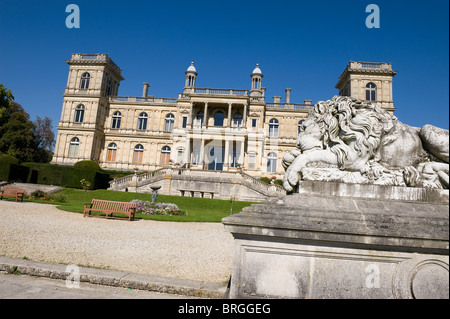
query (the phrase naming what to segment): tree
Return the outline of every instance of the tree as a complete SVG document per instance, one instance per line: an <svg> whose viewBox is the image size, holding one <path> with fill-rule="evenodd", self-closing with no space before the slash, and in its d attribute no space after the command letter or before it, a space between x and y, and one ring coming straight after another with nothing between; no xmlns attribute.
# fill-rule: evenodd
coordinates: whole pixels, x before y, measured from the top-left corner
<svg viewBox="0 0 450 319"><path fill-rule="evenodd" d="M21 162L27 161L44 162L50 161L52 154L51 149L54 143L54 135L52 131L51 121L47 116L42 120L39 116L35 123L32 122L28 113L24 110L22 106L14 101L14 97L11 91L6 88L0 83L0 155L5 154L13 156Z"/></svg>
<svg viewBox="0 0 450 319"><path fill-rule="evenodd" d="M55 143L55 138L53 130L52 121L49 117L45 117L43 120L41 117L37 116L35 121L34 123L36 127L36 132L40 139L39 144L40 147L46 150L51 152Z"/></svg>

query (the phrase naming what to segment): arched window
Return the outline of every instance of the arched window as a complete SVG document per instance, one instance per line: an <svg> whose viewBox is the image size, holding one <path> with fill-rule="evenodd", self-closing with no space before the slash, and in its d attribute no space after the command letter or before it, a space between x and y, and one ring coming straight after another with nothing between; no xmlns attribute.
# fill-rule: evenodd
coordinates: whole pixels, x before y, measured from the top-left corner
<svg viewBox="0 0 450 319"><path fill-rule="evenodd" d="M376 101L377 99L377 86L373 83L371 82L366 85L366 100L369 101Z"/></svg>
<svg viewBox="0 0 450 319"><path fill-rule="evenodd" d="M143 112L139 114L138 121L138 130L146 130L147 128L147 121L148 117L147 113Z"/></svg>
<svg viewBox="0 0 450 319"><path fill-rule="evenodd" d="M272 118L269 122L269 137L275 138L278 137L279 120Z"/></svg>
<svg viewBox="0 0 450 319"><path fill-rule="evenodd" d="M81 79L80 88L83 89L87 89L89 88L90 78L90 74L87 72L86 72L82 74Z"/></svg>
<svg viewBox="0 0 450 319"><path fill-rule="evenodd" d="M300 134L300 132L301 132L304 120L300 120L298 123L298 133L296 134Z"/></svg>
<svg viewBox="0 0 450 319"><path fill-rule="evenodd" d="M196 126L202 126L204 121L204 113L203 111L199 111L197 114L196 119Z"/></svg>
<svg viewBox="0 0 450 319"><path fill-rule="evenodd" d="M168 146L164 146L161 151L161 158L160 165L170 165L170 160L171 148Z"/></svg>
<svg viewBox="0 0 450 319"><path fill-rule="evenodd" d="M171 132L173 131L174 123L175 116L171 113L167 115L165 119L164 131L167 132Z"/></svg>
<svg viewBox="0 0 450 319"><path fill-rule="evenodd" d="M84 113L85 109L84 105L81 104L77 106L75 110L75 123L82 123L84 118Z"/></svg>
<svg viewBox="0 0 450 319"><path fill-rule="evenodd" d="M242 114L240 113L235 113L233 117L233 123L234 127L241 127L242 125Z"/></svg>
<svg viewBox="0 0 450 319"><path fill-rule="evenodd" d="M219 111L214 114L214 126L217 126L222 127L224 122L224 113L221 111Z"/></svg>
<svg viewBox="0 0 450 319"><path fill-rule="evenodd" d="M117 144L113 143L110 143L108 146L107 160L108 162L112 162L116 161L117 148Z"/></svg>
<svg viewBox="0 0 450 319"><path fill-rule="evenodd" d="M137 144L134 149L133 162L135 164L141 164L143 159L143 156L144 148L141 144Z"/></svg>
<svg viewBox="0 0 450 319"><path fill-rule="evenodd" d="M276 173L277 171L277 154L273 152L272 152L268 154L267 161L267 172L270 173Z"/></svg>
<svg viewBox="0 0 450 319"><path fill-rule="evenodd" d="M111 128L115 129L119 129L121 124L121 112L117 111L113 114L112 119L112 124Z"/></svg>
<svg viewBox="0 0 450 319"><path fill-rule="evenodd" d="M79 142L79 138L75 137L71 139L69 147L69 157L71 158L75 158L78 156Z"/></svg>

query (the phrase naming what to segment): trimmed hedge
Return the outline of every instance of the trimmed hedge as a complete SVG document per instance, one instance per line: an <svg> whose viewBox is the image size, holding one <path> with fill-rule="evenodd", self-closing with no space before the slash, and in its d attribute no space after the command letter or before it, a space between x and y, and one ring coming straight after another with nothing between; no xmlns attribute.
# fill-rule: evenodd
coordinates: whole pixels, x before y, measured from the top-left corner
<svg viewBox="0 0 450 319"><path fill-rule="evenodd" d="M50 164L32 163L23 163L23 165L12 164L0 165L0 179L11 181L19 181L23 182L58 186L82 189L80 181L83 179L87 180L91 185L89 189L108 189L110 178L109 174L93 170L85 169L78 169L71 166L63 166Z"/></svg>
<svg viewBox="0 0 450 319"><path fill-rule="evenodd" d="M98 163L94 161L90 160L84 160L82 161L76 162L73 167L79 169L88 169L97 171L101 171L101 169Z"/></svg>

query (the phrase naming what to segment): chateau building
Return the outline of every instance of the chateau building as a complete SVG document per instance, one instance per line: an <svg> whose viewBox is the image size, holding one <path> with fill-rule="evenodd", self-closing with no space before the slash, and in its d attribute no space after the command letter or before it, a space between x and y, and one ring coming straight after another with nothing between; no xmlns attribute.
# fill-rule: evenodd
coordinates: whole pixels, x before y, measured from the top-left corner
<svg viewBox="0 0 450 319"><path fill-rule="evenodd" d="M256 177L264 176L281 178L284 172L281 162L283 155L294 148L299 130L312 105L310 99L298 104L290 102L290 88L286 88L285 102L281 103L281 96L274 96L271 102L266 101L262 71L257 64L250 76L249 89L197 88L196 83L198 74L193 62L185 72L185 84L182 92L175 98L160 98L148 95L149 84L143 83L143 96L137 97L118 96L120 83L123 79L121 70L107 54L73 54L69 63L69 73L58 130L56 146L52 163L71 165L81 160L95 160L103 169L150 171L166 167L176 167L216 171L242 171ZM336 85L340 95L348 95L363 100L375 101L390 111L395 111L392 95L392 79L396 73L388 63L350 62Z"/></svg>

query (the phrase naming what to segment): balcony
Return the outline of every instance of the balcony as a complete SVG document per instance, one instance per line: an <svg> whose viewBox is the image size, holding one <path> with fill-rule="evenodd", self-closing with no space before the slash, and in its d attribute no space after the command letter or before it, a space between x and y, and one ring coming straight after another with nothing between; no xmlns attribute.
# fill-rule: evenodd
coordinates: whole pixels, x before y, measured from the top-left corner
<svg viewBox="0 0 450 319"><path fill-rule="evenodd" d="M146 97L121 97L118 96L114 97L110 97L110 101L113 102L135 102L146 103L165 104L175 104L177 103L177 99L171 98L166 98Z"/></svg>
<svg viewBox="0 0 450 319"><path fill-rule="evenodd" d="M240 96L248 96L248 90L225 89L220 89L204 88L195 88L194 91L195 94L211 95L215 95Z"/></svg>
<svg viewBox="0 0 450 319"><path fill-rule="evenodd" d="M267 103L266 106L267 109L280 110L309 110L315 105L309 104L296 104L288 103L290 104L282 103Z"/></svg>

